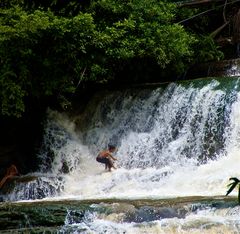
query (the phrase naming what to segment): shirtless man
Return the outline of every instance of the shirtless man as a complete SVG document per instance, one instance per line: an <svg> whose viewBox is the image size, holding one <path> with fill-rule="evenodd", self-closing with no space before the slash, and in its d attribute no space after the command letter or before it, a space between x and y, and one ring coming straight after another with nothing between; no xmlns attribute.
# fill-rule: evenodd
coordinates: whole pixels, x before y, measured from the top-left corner
<svg viewBox="0 0 240 234"><path fill-rule="evenodd" d="M7 180L15 176L19 175L19 173L15 165L13 163L9 168L8 167L5 175L0 182L0 188L2 188L4 184L5 184Z"/></svg>
<svg viewBox="0 0 240 234"><path fill-rule="evenodd" d="M111 153L115 152L116 148L115 146L109 145L108 148L108 150L105 150L99 153L96 159L99 162L105 164L105 169L109 169L107 170L111 171L111 168L117 169L116 168L113 163L113 161L116 161L117 159L111 155L113 154Z"/></svg>

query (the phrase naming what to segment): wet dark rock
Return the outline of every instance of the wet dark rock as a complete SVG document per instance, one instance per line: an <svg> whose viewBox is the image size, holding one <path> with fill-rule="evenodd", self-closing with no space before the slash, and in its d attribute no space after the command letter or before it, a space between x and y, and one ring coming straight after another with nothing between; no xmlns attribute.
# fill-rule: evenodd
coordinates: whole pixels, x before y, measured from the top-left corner
<svg viewBox="0 0 240 234"><path fill-rule="evenodd" d="M0 191L1 191L2 194L6 194L11 193L17 184L22 183L27 183L32 181L37 180L38 177L34 176L30 176L26 175L27 176L16 176L9 178L3 186Z"/></svg>
<svg viewBox="0 0 240 234"><path fill-rule="evenodd" d="M0 203L0 233L48 233L47 231L51 231L50 233L59 233L59 230L64 230L60 233L72 233L70 228L74 229L74 225L86 222L92 222L91 214L102 219L107 219L111 214L116 215L124 214L125 218L120 222L134 222L138 223L147 222L169 218L183 218L190 213L195 212L199 209L206 208L214 206L217 209L230 209L234 210L238 206L236 198L228 198L193 197L188 197L184 198L180 198L161 200L126 200L124 201L111 199L107 200L93 200L77 201L73 200L49 201L27 202L10 203L6 202Z"/></svg>
<svg viewBox="0 0 240 234"><path fill-rule="evenodd" d="M75 210L71 211L68 213L69 218L68 219L68 224L74 224L82 222L82 221L84 217L84 213L86 212L82 211L78 211Z"/></svg>
<svg viewBox="0 0 240 234"><path fill-rule="evenodd" d="M142 207L134 213L131 213L126 216L126 221L131 222L136 222L136 223L153 221L155 220L159 220L167 218L184 218L187 211L179 213L178 209L169 207L150 207L144 206L146 207Z"/></svg>

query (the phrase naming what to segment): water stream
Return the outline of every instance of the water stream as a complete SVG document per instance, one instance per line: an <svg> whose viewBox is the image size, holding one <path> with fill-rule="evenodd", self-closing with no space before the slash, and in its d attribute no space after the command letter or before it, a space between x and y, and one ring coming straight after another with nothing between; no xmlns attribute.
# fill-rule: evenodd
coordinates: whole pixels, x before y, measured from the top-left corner
<svg viewBox="0 0 240 234"><path fill-rule="evenodd" d="M31 200L42 199L48 201L62 200L121 199L127 201L132 201L138 199L160 200L165 199L174 199L195 196L207 197L223 196L226 192L226 186L230 177L240 177L240 101L239 82L237 78L228 78L228 80L221 79L199 80L191 82L174 83L158 87L140 88L100 92L91 100L86 109L81 115L73 116L67 113L60 113L49 110L45 124L44 142L39 153L39 172L32 174L38 178L30 182L17 184L12 193L4 199L11 201ZM155 207L151 212L146 211L143 206L136 213L141 217L140 222L136 217L132 219L126 217L127 211L113 212L109 214L90 211L84 213L84 217L79 220L73 219L72 210L67 212L65 223L57 232L62 233L235 233L240 232L240 226L239 210L237 206L229 207L215 207L209 203L202 208L190 209L182 215L178 209L174 214L168 210L167 205L159 216L159 207ZM117 169L110 173L105 171L103 165L96 162L95 158L99 151L106 148L109 143L116 145ZM193 202L191 206L198 204Z"/></svg>

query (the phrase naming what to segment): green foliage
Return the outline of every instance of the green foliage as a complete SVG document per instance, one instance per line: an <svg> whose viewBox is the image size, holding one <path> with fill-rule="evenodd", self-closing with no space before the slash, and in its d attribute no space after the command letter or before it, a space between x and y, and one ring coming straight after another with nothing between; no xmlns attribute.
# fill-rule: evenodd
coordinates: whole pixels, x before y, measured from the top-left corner
<svg viewBox="0 0 240 234"><path fill-rule="evenodd" d="M228 185L229 188L226 194L226 196L230 194L235 188L238 184L238 202L240 205L240 180L238 178L234 177L233 177L228 180L233 180L233 182Z"/></svg>
<svg viewBox="0 0 240 234"><path fill-rule="evenodd" d="M107 66L108 71L115 71L110 73L123 73L132 67L133 63L137 60L148 70L153 69L149 65L149 59L153 65L162 69L166 69L171 66L171 69L181 73L187 65L183 62L191 60L193 54L192 45L197 41L194 37L187 33L181 25L173 23L175 17L176 5L164 1L150 0L121 1L107 0L99 0L93 2L90 9L94 16L96 24L101 36L99 41L100 49L104 49L104 55L108 56L104 62L107 62L101 66ZM107 17L102 17L104 15Z"/></svg>
<svg viewBox="0 0 240 234"><path fill-rule="evenodd" d="M48 11L44 12L39 10L29 13L18 7L8 9L0 10L1 17L0 20L0 56L2 59L0 60L1 98L2 105L1 114L8 115L20 116L24 109L24 97L28 95L31 98L40 98L53 95L59 96L65 93L74 92L79 78L79 73L86 65L85 57L87 48L92 42L94 31L93 19L91 15L82 13L72 18L59 18Z"/></svg>
<svg viewBox="0 0 240 234"><path fill-rule="evenodd" d="M155 70L170 70L177 74L181 74L189 63L194 62L196 47L201 43L208 46L206 51L201 50L198 56L199 61L216 57L217 49L211 41L198 40L194 34L187 32L184 27L179 24L175 23L177 10L176 5L168 1L148 0L125 0L121 1L111 0L77 1L78 0L64 1L57 0L51 1L14 0L7 3L1 0L0 17L0 89L1 114L19 116L24 112L26 98L43 99L53 96L58 100L65 100L66 95L74 93L77 87L85 82L103 83L113 79L129 79L129 82L144 79L142 70L146 74L150 73L155 75L160 82L161 78ZM130 70L134 71L129 74Z"/></svg>
<svg viewBox="0 0 240 234"><path fill-rule="evenodd" d="M195 44L195 62L197 63L201 62L216 61L223 59L224 55L223 54L215 43L213 39L209 36L198 36L199 38L198 43Z"/></svg>
<svg viewBox="0 0 240 234"><path fill-rule="evenodd" d="M10 73L6 73L1 77L0 82L1 93L0 94L2 101L1 105L2 104L1 108L3 116L4 115L12 115L18 117L20 117L22 112L26 109L25 108L23 100L25 93L22 89L20 85L13 81L16 79L16 74L9 72Z"/></svg>

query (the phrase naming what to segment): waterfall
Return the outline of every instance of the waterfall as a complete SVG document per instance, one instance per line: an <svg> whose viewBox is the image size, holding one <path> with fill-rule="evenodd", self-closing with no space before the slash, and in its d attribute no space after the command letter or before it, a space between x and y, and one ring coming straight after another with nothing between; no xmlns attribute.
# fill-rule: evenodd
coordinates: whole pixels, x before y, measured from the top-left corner
<svg viewBox="0 0 240 234"><path fill-rule="evenodd" d="M99 92L92 99L83 113L77 116L72 116L49 110L45 124L44 142L39 153L39 172L44 179L37 181L38 185L47 181L50 188L42 197L57 197L86 199L97 198L153 198L202 195L224 195L229 177L240 176L238 163L240 155L240 97L238 79L233 78L227 81L215 80L174 83L156 88L132 89L121 91L111 91ZM101 150L106 148L109 143L116 145L117 170L110 173L104 171L104 166L95 161L97 153ZM16 186L12 200L23 199L34 199L34 189L30 196L25 193L29 190L29 186L22 187ZM38 193L35 198L40 198Z"/></svg>

